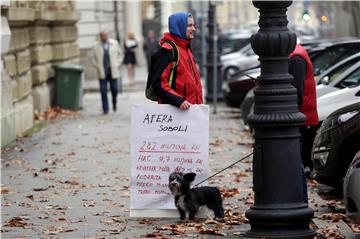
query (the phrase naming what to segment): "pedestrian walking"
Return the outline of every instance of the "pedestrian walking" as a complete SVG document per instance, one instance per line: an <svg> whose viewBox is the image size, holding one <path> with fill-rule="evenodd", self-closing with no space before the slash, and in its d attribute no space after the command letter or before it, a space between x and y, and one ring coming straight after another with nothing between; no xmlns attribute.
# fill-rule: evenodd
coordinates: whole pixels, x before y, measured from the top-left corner
<svg viewBox="0 0 360 239"><path fill-rule="evenodd" d="M152 58L152 63L151 68L154 79L154 89L158 97L158 103L170 104L178 107L183 110L187 109L193 104L203 104L202 89L199 72L196 65L190 45L190 42L194 37L196 31L194 19L190 13L182 12L171 14L168 19L169 32L164 33L163 37L160 41L161 48ZM178 59L174 59L175 51L178 55ZM174 50L172 44L176 45ZM172 82L168 82L170 78ZM174 65L176 67L172 69Z"/></svg>
<svg viewBox="0 0 360 239"><path fill-rule="evenodd" d="M91 60L97 71L99 80L100 88L102 103L103 114L107 114L109 111L108 96L107 98L108 88L109 83L112 97L112 102L113 110L116 111L117 103L117 98L118 90L117 79L120 74L119 68L121 64L121 49L118 42L114 39L110 39L107 32L101 31L99 35L99 41L95 43L94 47L93 47Z"/></svg>
<svg viewBox="0 0 360 239"><path fill-rule="evenodd" d="M126 65L127 69L129 84L131 86L133 86L135 83L135 66L137 62L136 59L135 49L138 47L138 44L133 33L129 32L131 33L128 33L128 36L124 43L124 48L125 52L123 62L124 65Z"/></svg>
<svg viewBox="0 0 360 239"><path fill-rule="evenodd" d="M149 29L147 37L144 42L143 47L143 51L144 51L147 63L147 67L149 73L150 70L151 56L157 52L157 51L160 47L159 42L156 38L155 31Z"/></svg>
<svg viewBox="0 0 360 239"><path fill-rule="evenodd" d="M307 140L312 137L309 135L313 134L315 127L310 127L318 125L319 121L317 112L316 91L315 81L314 76L312 63L305 49L299 44L297 44L294 50L290 55L289 64L289 72L293 77L293 81L292 83L297 90L297 95L299 111L306 115L306 120L300 128L300 135L301 156L303 165L304 183L304 199L307 204L308 200L305 172L304 171L304 167L311 167L310 156L306 155L312 150L307 147L309 141Z"/></svg>

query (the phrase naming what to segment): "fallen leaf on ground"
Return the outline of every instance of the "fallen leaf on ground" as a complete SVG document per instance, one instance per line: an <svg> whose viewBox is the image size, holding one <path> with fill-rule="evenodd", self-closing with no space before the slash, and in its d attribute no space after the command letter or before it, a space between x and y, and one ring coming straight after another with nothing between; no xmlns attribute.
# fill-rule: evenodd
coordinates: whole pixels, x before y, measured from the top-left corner
<svg viewBox="0 0 360 239"><path fill-rule="evenodd" d="M346 216L344 214L340 213L325 213L320 216L321 219L330 220L333 222L337 222L343 219L346 219Z"/></svg>
<svg viewBox="0 0 360 239"><path fill-rule="evenodd" d="M224 198L234 197L236 195L240 193L239 189L235 188L227 189L229 188L221 188L219 189L221 193Z"/></svg>
<svg viewBox="0 0 360 239"><path fill-rule="evenodd" d="M160 227L155 228L158 230L167 230L171 231L171 234L174 235L183 235L185 233L186 229L186 227L181 226L181 223L180 225L174 224L166 224L168 225L164 225Z"/></svg>
<svg viewBox="0 0 360 239"><path fill-rule="evenodd" d="M14 227L24 227L28 224L22 221L27 220L28 220L28 218L22 217L15 217L9 220L9 221L5 223L5 226Z"/></svg>
<svg viewBox="0 0 360 239"><path fill-rule="evenodd" d="M360 224L358 224L350 223L350 226L352 230L356 233L360 233Z"/></svg>
<svg viewBox="0 0 360 239"><path fill-rule="evenodd" d="M217 224L218 222L216 220L212 219L208 219L203 223L208 224Z"/></svg>
<svg viewBox="0 0 360 239"><path fill-rule="evenodd" d="M75 156L76 155L75 152L70 152L65 155L67 156Z"/></svg>
<svg viewBox="0 0 360 239"><path fill-rule="evenodd" d="M48 226L46 230L43 231L44 234L49 235L55 235L60 233L69 232L75 231L75 229L60 227L52 226Z"/></svg>
<svg viewBox="0 0 360 239"><path fill-rule="evenodd" d="M47 167L45 168L40 169L40 172L46 172L53 173L53 171L49 171L51 170Z"/></svg>
<svg viewBox="0 0 360 239"><path fill-rule="evenodd" d="M94 216L103 216L108 213L110 212L108 211L102 211L102 212L91 214Z"/></svg>
<svg viewBox="0 0 360 239"><path fill-rule="evenodd" d="M242 145L249 148L253 148L254 144L255 143L249 142L237 142L237 145Z"/></svg>
<svg viewBox="0 0 360 239"><path fill-rule="evenodd" d="M0 194L8 194L10 191L8 187L0 187Z"/></svg>
<svg viewBox="0 0 360 239"><path fill-rule="evenodd" d="M52 160L48 159L44 161L50 165L56 165L57 163L57 161L56 160Z"/></svg>
<svg viewBox="0 0 360 239"><path fill-rule="evenodd" d="M43 113L37 113L37 111L34 115L35 120L46 121L58 119L69 118L76 118L76 117L81 115L79 112L75 111L68 110L57 107L51 107L53 108L49 108Z"/></svg>
<svg viewBox="0 0 360 239"><path fill-rule="evenodd" d="M55 221L60 222L65 222L68 220L65 218L58 218L56 219L55 220Z"/></svg>
<svg viewBox="0 0 360 239"><path fill-rule="evenodd" d="M33 201L34 200L34 196L32 195L27 195L29 196L24 196L27 198Z"/></svg>
<svg viewBox="0 0 360 239"><path fill-rule="evenodd" d="M123 217L117 216L113 216L111 217L113 221L120 223L124 223L127 222L127 219Z"/></svg>
<svg viewBox="0 0 360 239"><path fill-rule="evenodd" d="M205 228L198 231L200 232L198 233L202 234L206 234L220 236L224 236L227 234L225 234L222 232L221 232L218 230L210 228Z"/></svg>
<svg viewBox="0 0 360 239"><path fill-rule="evenodd" d="M66 206L54 205L50 205L45 207L48 209L61 210L66 210L69 208Z"/></svg>
<svg viewBox="0 0 360 239"><path fill-rule="evenodd" d="M84 207L95 207L96 203L95 201L91 201L83 200L82 205Z"/></svg>
<svg viewBox="0 0 360 239"><path fill-rule="evenodd" d="M154 238L163 239L167 239L169 238L165 236L159 232L152 232L154 233L149 233L145 235L141 235L144 236L147 238Z"/></svg>
<svg viewBox="0 0 360 239"><path fill-rule="evenodd" d="M223 140L221 139L215 139L215 140L209 143L209 145L214 146L220 146L223 142Z"/></svg>
<svg viewBox="0 0 360 239"><path fill-rule="evenodd" d="M32 190L37 191L44 191L48 190L47 186L45 189L45 187L43 188L35 188Z"/></svg>
<svg viewBox="0 0 360 239"><path fill-rule="evenodd" d="M309 185L314 187L318 185L318 182L316 180L312 179L307 179L307 182Z"/></svg>
<svg viewBox="0 0 360 239"><path fill-rule="evenodd" d="M148 219L144 218L138 221L139 224L147 224L148 225L154 223Z"/></svg>
<svg viewBox="0 0 360 239"><path fill-rule="evenodd" d="M239 225L243 224L248 223L248 219L245 217L245 213L234 212L230 210L226 209L225 212L225 224L228 225Z"/></svg>
<svg viewBox="0 0 360 239"><path fill-rule="evenodd" d="M245 198L238 199L239 201L243 201L245 203L243 204L250 205L254 204L254 196L252 194L248 194Z"/></svg>
<svg viewBox="0 0 360 239"><path fill-rule="evenodd" d="M110 234L119 234L123 231L125 230L126 226L125 225L123 226L118 229L112 229L110 230Z"/></svg>
<svg viewBox="0 0 360 239"><path fill-rule="evenodd" d="M74 180L67 180L63 181L65 180L60 180L59 183L66 184L75 185L79 185L80 183Z"/></svg>
<svg viewBox="0 0 360 239"><path fill-rule="evenodd" d="M25 163L25 159L23 158L14 158L16 159L12 159L6 162L6 163L10 165L6 165L9 166L11 165L9 164L14 165L21 165Z"/></svg>
<svg viewBox="0 0 360 239"><path fill-rule="evenodd" d="M242 171L237 172L236 170L236 172L232 172L231 175L235 177L234 181L237 182L241 182L241 178L248 177L248 174Z"/></svg>
<svg viewBox="0 0 360 239"><path fill-rule="evenodd" d="M345 236L341 234L341 232L338 226L337 225L334 225L330 226L317 230L317 234L316 238L336 239L345 239Z"/></svg>
<svg viewBox="0 0 360 239"><path fill-rule="evenodd" d="M101 219L100 222L106 225L110 225L116 223L112 220Z"/></svg>

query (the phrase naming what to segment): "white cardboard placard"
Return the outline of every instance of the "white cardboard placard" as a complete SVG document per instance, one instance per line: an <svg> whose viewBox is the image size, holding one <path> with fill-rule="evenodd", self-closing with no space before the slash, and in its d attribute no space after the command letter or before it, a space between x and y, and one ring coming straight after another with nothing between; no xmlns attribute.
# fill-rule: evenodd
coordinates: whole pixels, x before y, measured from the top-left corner
<svg viewBox="0 0 360 239"><path fill-rule="evenodd" d="M131 124L131 152L130 217L179 217L175 210L174 199L168 187L168 178L170 173L174 171L185 172L194 172L197 174L193 185L207 178L208 174L209 108L205 105L193 105L187 110L183 111L174 106L162 104L148 104L144 105L133 105L132 109ZM201 186L206 185L205 181Z"/></svg>

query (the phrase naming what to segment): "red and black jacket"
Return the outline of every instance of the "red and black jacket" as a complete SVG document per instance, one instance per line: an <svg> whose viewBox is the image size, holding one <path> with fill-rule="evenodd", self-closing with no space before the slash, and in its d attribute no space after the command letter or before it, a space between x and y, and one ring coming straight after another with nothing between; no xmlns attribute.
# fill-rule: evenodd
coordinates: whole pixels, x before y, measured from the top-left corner
<svg viewBox="0 0 360 239"><path fill-rule="evenodd" d="M302 91L302 99L298 102L300 102L300 111L306 115L306 120L303 126L317 125L318 123L317 105L316 90L315 82L312 63L305 49L301 45L297 44L294 51L288 56L291 58L299 57L304 60L306 65L305 74L305 80L302 85L303 85ZM294 81L297 81L296 76L294 76ZM299 90L300 87L295 87ZM296 82L294 85L296 86Z"/></svg>
<svg viewBox="0 0 360 239"><path fill-rule="evenodd" d="M170 33L165 33L163 37L160 41L161 48L156 57L156 69L154 73L155 81L155 91L159 97L158 101L159 103L170 104L178 107L186 100L192 104L202 104L203 102L201 80L200 82L200 77L190 46L190 41L182 39L177 36ZM170 88L169 83L170 72L173 65L173 56L172 47L164 41L171 41L177 45L178 49L179 61L177 66L175 67L174 72L173 81Z"/></svg>

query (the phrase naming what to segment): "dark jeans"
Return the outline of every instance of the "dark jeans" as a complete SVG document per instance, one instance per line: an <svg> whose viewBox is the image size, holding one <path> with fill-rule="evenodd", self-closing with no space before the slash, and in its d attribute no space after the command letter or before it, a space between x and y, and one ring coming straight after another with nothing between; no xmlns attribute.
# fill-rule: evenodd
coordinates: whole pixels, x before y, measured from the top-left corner
<svg viewBox="0 0 360 239"><path fill-rule="evenodd" d="M150 72L151 64L151 59L147 59L147 68L148 72Z"/></svg>
<svg viewBox="0 0 360 239"><path fill-rule="evenodd" d="M100 89L102 101L102 105L103 111L104 113L108 113L109 109L108 99L107 94L108 91L107 84L110 83L110 88L112 96L112 99L113 109L116 110L117 97L118 89L117 83L117 79L112 79L111 74L106 75L106 79L103 79L99 80L100 85Z"/></svg>
<svg viewBox="0 0 360 239"><path fill-rule="evenodd" d="M303 126L301 127L300 128L300 133L302 136L302 153L301 151L302 157L302 162L304 166L304 167L308 167L311 169L313 169L313 167L311 159L311 155L313 143L318 127L314 126Z"/></svg>
<svg viewBox="0 0 360 239"><path fill-rule="evenodd" d="M307 203L308 203L308 196L307 185L306 176L304 170L304 157L305 153L304 152L305 148L304 141L306 134L307 128L306 126L302 126L301 128L300 126L300 141L301 157L302 161L301 164L301 168L303 179L303 184L304 198L304 202Z"/></svg>

